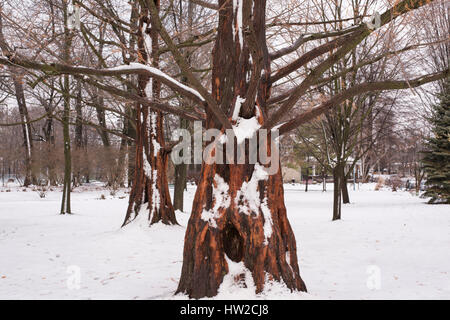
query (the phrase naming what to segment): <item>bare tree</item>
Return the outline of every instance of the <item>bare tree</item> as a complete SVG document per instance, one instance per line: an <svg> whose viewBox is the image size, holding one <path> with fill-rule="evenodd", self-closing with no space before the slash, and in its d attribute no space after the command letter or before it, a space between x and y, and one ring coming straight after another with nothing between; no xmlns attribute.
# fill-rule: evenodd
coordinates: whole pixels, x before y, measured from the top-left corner
<svg viewBox="0 0 450 320"><path fill-rule="evenodd" d="M21 54L10 55L0 58L0 63L9 66L17 66L50 76L68 74L113 95L133 101L137 110L136 169L134 190L130 196L130 213L146 199L149 203L146 210L152 217L163 216L162 207L167 214L173 210L167 206L165 171L165 146L161 129L161 112L174 114L190 120L206 119L206 128L223 132L251 119L257 126L257 131L268 129L270 138L276 125L282 135L310 121L355 96L370 92L413 88L448 76L448 69L404 79L392 78L356 84L326 98L317 106L299 114L294 111L298 102L312 91L317 91L317 85L334 80L325 78L327 71L349 55L360 43L393 25L406 14L431 2L423 0L405 0L397 2L381 14L377 28L365 23L359 23L337 32L324 31L314 37L303 37L293 45L269 53L265 0L219 1L216 6L203 1L195 2L218 12L215 43L212 53L211 91L203 84L180 51L181 44L177 44L161 20L159 1L139 1L139 18L137 63L115 68L93 68L58 62L32 60ZM182 271L178 291L195 298L215 295L228 272L230 263L242 261L249 270L258 292L262 291L268 279L283 281L290 290L307 290L300 276L294 235L288 220L284 201L281 169L271 176L263 169L280 163L278 159L267 165L259 158L257 164L211 163L203 160L202 171L186 233ZM159 36L189 85L183 84L157 69L159 60L154 54L157 49ZM195 102L202 110L187 111L160 99L159 84ZM119 17L108 19L106 14L99 14L84 5L84 9L97 18L106 22L114 29L129 32L129 24ZM298 74L299 80L292 87L272 98L271 89L277 82L297 74L297 70L307 70ZM126 83L125 76L138 76L138 87L131 91L123 90L117 83ZM260 142L256 148L274 153L270 141ZM306 51L282 65L285 57L298 49ZM212 141L207 147L209 157L214 156L218 144ZM329 40L322 44L314 42L317 38ZM151 40L151 46L145 46L143 40ZM374 58L361 63L371 64ZM280 65L272 72L272 65ZM246 149L246 160L251 155ZM354 71L345 69L344 74ZM149 78L152 79L150 92ZM101 7L103 2L96 1Z"/></svg>
<svg viewBox="0 0 450 320"><path fill-rule="evenodd" d="M25 165L26 171L23 186L28 186L33 183L36 183L36 179L32 171L33 148L31 127L25 95L24 84L24 73L22 69L11 66L9 68L14 87L17 104L21 118L23 135L23 145L25 149ZM3 34L3 23L2 14L0 14L0 45L3 55L9 55L13 51L7 42ZM0 12L2 12L2 6L0 3Z"/></svg>

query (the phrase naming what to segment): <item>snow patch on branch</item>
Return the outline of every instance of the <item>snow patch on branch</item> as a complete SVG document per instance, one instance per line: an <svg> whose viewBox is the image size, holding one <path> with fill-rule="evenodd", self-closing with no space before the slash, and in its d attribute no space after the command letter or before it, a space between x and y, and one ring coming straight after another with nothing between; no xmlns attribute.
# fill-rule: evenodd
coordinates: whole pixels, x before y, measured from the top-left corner
<svg viewBox="0 0 450 320"><path fill-rule="evenodd" d="M150 57L151 55L153 45L151 36L146 32L143 32L144 38L144 44L146 51L147 52ZM150 24L147 24L148 27L150 27Z"/></svg>
<svg viewBox="0 0 450 320"><path fill-rule="evenodd" d="M215 183L213 186L213 195L214 207L209 210L203 210L201 216L202 220L207 221L211 227L217 228L216 219L220 217L218 212L220 208L225 208L229 207L231 202L230 197L228 193L229 187L227 183L225 182L223 178L216 174L214 178Z"/></svg>
<svg viewBox="0 0 450 320"><path fill-rule="evenodd" d="M261 204L261 210L263 214L264 218L264 224L263 228L265 237L264 244L268 246L268 240L271 236L272 234L273 222L270 209L269 208L267 202L267 198L264 198L262 203Z"/></svg>
<svg viewBox="0 0 450 320"><path fill-rule="evenodd" d="M241 98L239 95L236 99L235 107L234 108L233 113L232 120L238 120L238 119L242 104L245 102L245 98Z"/></svg>
<svg viewBox="0 0 450 320"><path fill-rule="evenodd" d="M151 98L153 98L153 89L152 91L153 84L153 80L154 79L150 78L146 85L145 90L144 89L146 96L146 97Z"/></svg>
<svg viewBox="0 0 450 320"><path fill-rule="evenodd" d="M145 151L143 151L143 165L144 173L147 178L150 178L152 175L152 169L150 164L145 153Z"/></svg>
<svg viewBox="0 0 450 320"><path fill-rule="evenodd" d="M161 200L160 195L157 184L158 175L158 171L151 167L151 176L148 177L151 178L151 197L152 197L149 220L151 220L153 216L160 208L160 204ZM148 127L149 129L149 135L151 143L153 147L153 157L156 158L158 154L161 147L156 139L157 133L157 113L153 112L150 112Z"/></svg>
<svg viewBox="0 0 450 320"><path fill-rule="evenodd" d="M124 65L106 69L112 71L118 71L131 70L140 69L145 70L152 74L163 78L170 82L176 86L184 90L189 92L197 97L202 101L205 101L199 92L192 88L185 85L158 69L150 66L145 65L140 63L133 62L128 65Z"/></svg>
<svg viewBox="0 0 450 320"><path fill-rule="evenodd" d="M153 216L160 208L160 204L161 200L159 191L157 187L157 176L158 178L157 170L152 170L153 175L152 184L152 206L150 209L150 214L149 218L150 222Z"/></svg>
<svg viewBox="0 0 450 320"><path fill-rule="evenodd" d="M142 152L143 160L143 164L144 174L151 182L150 186L151 202L151 207L146 207L150 210L147 222L151 220L153 216L160 208L161 197L157 186L158 172L157 170L153 168L151 164L146 155L145 148ZM161 148L160 144L156 141L156 128L157 114L154 112L150 112L150 116L147 118L147 122L149 133L149 137L153 146L153 155L149 156L157 157L158 153ZM145 199L145 195L146 189L144 188L143 192L142 199Z"/></svg>
<svg viewBox="0 0 450 320"><path fill-rule="evenodd" d="M157 113L153 112L150 112L150 121L149 125L150 131L150 136L153 147L153 154L156 158L161 148L161 146L157 140L156 141L157 131Z"/></svg>
<svg viewBox="0 0 450 320"><path fill-rule="evenodd" d="M242 50L243 44L243 1L245 0L233 0L233 9L236 15L236 21L238 34L239 42L241 50ZM236 33L235 26L233 23L233 32L234 36Z"/></svg>
<svg viewBox="0 0 450 320"><path fill-rule="evenodd" d="M23 120L25 128L26 141L27 145L26 145L28 157L31 159L31 146L29 134L29 127L27 122L26 119L25 115L23 115ZM67 146L67 141L66 144Z"/></svg>

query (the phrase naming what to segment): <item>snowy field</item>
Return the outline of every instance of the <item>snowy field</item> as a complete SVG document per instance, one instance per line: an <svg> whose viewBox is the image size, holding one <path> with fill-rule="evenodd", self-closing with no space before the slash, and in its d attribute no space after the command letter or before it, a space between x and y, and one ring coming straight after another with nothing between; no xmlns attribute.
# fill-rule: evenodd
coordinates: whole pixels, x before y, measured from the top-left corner
<svg viewBox="0 0 450 320"><path fill-rule="evenodd" d="M178 212L177 218L181 226L156 225L149 228L142 228L136 224L120 229L127 205L127 195L122 191L114 197L109 195L109 191L91 187L83 191L77 188L73 194L72 208L75 214L67 216L58 215L61 192L49 192L44 199L30 189L11 187L9 192L5 192L8 188L0 187L0 275L0 299L179 299L185 296L173 296L181 272L183 241L189 214ZM374 185L365 185L356 191L350 190L351 204L343 206L342 221L332 222L332 192L321 193L320 186L311 186L308 193L303 192L304 186L286 184L285 192L288 215L297 238L300 272L308 288L309 294L290 293L281 285L268 286L263 294L256 296L251 289L236 288L227 280L221 288L218 298L338 299L450 299L450 205L426 205L423 200L406 192L373 191ZM185 207L190 209L195 188L188 187ZM101 199L102 193L107 199Z"/></svg>

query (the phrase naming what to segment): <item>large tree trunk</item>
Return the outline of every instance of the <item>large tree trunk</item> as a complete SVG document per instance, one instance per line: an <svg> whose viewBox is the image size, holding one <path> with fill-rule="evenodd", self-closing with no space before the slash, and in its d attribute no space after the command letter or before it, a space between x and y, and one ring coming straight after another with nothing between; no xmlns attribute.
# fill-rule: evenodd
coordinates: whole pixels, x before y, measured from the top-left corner
<svg viewBox="0 0 450 320"><path fill-rule="evenodd" d="M172 205L169 191L167 175L168 153L165 148L165 143L163 131L163 113L150 110L148 106L137 104L136 123L136 140L135 173L126 216L123 225L128 224L142 214L147 214L149 225L159 222L166 224L177 224L174 209ZM155 28L150 28L150 22L147 9L142 9L140 17L138 35L137 33L140 62L145 64L150 60L146 48L151 42L152 56L152 65L158 68L158 34ZM150 81L149 77L140 75L138 79L139 95L148 96L158 100L162 84L156 81ZM158 8L159 8L159 0L154 0Z"/></svg>
<svg viewBox="0 0 450 320"><path fill-rule="evenodd" d="M182 272L177 292L186 293L192 298L210 297L216 295L223 280L227 276L237 283L254 283L257 292L262 292L267 281L283 281L290 290L306 291L306 287L300 276L298 264L295 238L287 217L285 205L281 169L271 175L267 174L261 164L249 164L249 151L246 149L246 164L222 164L203 162L201 177L195 196L185 238ZM270 64L265 39L265 0L245 1L241 16L238 7L233 8L233 1L220 0L219 26L213 56L212 92L218 104L229 116L234 115L231 120L256 118L259 124L263 126L267 114L265 103L271 94L267 79L270 72ZM240 274L229 274L230 263L241 262L249 272L244 271ZM223 129L208 109L207 110L207 128ZM248 26L254 29L256 37L252 43L248 43L245 31ZM257 149L266 147L269 152L277 152L270 149L270 144L264 146L259 139ZM235 104L239 97L246 99L247 103ZM253 81L247 82L247 73L251 73ZM250 64L250 51L254 64ZM213 147L210 155L217 151Z"/></svg>
<svg viewBox="0 0 450 320"><path fill-rule="evenodd" d="M202 177L198 186L185 238L185 242L182 273L177 292L187 293L192 298L210 297L216 295L225 275L229 272L229 261L242 262L251 273L257 292L262 292L266 280L266 273L271 280L283 281L290 289L306 291L306 287L300 276L297 259L296 241L287 217L284 199L281 171L269 176L267 180L258 180L260 167L252 168L252 165L213 165L203 164ZM247 199L248 186L252 186L258 194L257 208L251 208ZM212 194L222 190L227 205L218 207L220 200ZM210 220L205 220L205 211L211 214Z"/></svg>

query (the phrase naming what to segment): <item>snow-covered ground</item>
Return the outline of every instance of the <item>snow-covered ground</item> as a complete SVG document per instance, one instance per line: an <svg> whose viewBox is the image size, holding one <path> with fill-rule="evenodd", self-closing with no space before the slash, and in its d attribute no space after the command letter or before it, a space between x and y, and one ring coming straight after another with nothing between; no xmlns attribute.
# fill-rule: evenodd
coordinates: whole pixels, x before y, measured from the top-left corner
<svg viewBox="0 0 450 320"><path fill-rule="evenodd" d="M150 228L142 228L135 224L120 230L127 204L127 195L123 190L112 198L108 191L93 187L73 193L73 215L59 216L58 212L61 193L57 191L49 192L44 199L30 189L14 187L10 188L0 187L0 299L172 299L181 272L184 233L189 214L178 212L177 218L181 226L154 225ZM424 200L405 192L373 191L374 184L369 184L355 191L350 188L351 204L343 206L343 221L331 222L332 192L321 193L319 185L310 186L307 194L301 185L284 185L289 218L296 235L301 274L309 290L308 294L289 293L283 286L273 285L257 298L310 299L450 299L450 205L427 205ZM229 282L225 282L219 293L219 298L256 298L250 289L238 289ZM195 189L189 186L186 196L186 208L190 208ZM102 193L107 199L101 199Z"/></svg>

